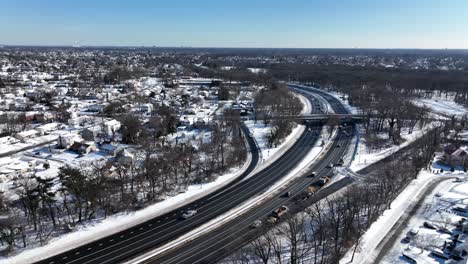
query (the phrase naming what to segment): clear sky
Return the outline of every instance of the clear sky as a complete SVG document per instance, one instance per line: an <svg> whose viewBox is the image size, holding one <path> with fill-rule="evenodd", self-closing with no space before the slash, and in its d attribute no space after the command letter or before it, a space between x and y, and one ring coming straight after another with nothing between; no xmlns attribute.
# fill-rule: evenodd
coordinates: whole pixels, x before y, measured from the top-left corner
<svg viewBox="0 0 468 264"><path fill-rule="evenodd" d="M468 0L75 0L0 0L0 44L43 45L71 45L76 41L83 45L156 46L229 47L277 47L322 48L447 48L468 49Z"/></svg>

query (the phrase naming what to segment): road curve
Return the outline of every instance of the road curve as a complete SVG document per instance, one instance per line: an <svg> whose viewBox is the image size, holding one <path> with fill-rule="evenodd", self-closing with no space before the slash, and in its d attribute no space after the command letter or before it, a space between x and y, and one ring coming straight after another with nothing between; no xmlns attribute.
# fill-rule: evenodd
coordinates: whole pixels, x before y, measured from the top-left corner
<svg viewBox="0 0 468 264"><path fill-rule="evenodd" d="M247 137L248 142L252 151L252 162L244 173L233 182L217 191L181 208L120 232L41 261L37 263L47 263L51 264L60 263L117 263L133 257L158 247L188 232L198 226L224 213L269 187L297 165L305 154L312 148L318 138L320 126L304 132L293 146L282 156L268 167L248 179L244 179L255 167L258 161L258 152L253 139L244 126L244 133ZM180 220L180 214L189 209L196 209L199 213L188 220Z"/></svg>
<svg viewBox="0 0 468 264"><path fill-rule="evenodd" d="M284 204L294 206L293 198L303 192L309 185L318 180L319 177L333 174L332 169L326 167L331 163L337 163L345 154L352 138L347 136L344 130L351 135L355 130L351 125L348 128L339 129L337 137L333 143L331 150L317 163L309 170L316 171L318 175L312 178L298 178L286 189L291 193L290 198L286 198L279 196L275 196L246 213L234 219L228 223L205 234L200 237L185 244L176 249L161 255L156 256L145 261L145 263L162 263L166 264L173 263L214 263L233 253L237 249L243 245L250 239L256 235L259 231L248 228L255 220L263 220L275 209ZM345 114L349 112L341 103L338 99L325 93L304 87L299 87L305 92L303 94L312 102L312 98L313 94L319 94L326 99L336 113L341 113ZM350 183L345 181L344 182L332 187L337 190L327 190L328 188L318 194L321 198L325 197L324 193L336 191ZM322 127L316 126L311 130L316 131ZM309 151L306 149L303 156ZM317 138L312 139L315 142Z"/></svg>

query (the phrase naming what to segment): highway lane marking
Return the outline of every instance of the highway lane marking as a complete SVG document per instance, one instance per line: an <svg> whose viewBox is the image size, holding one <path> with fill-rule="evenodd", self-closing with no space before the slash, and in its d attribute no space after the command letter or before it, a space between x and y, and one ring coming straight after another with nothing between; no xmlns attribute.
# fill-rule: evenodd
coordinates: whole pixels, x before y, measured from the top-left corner
<svg viewBox="0 0 468 264"><path fill-rule="evenodd" d="M296 149L303 149L302 145L303 145L304 141L308 142L310 137L310 134L306 133L300 138L301 140L296 142L295 147L288 150L288 152L293 152L295 148ZM280 166L281 164L277 162L268 167L261 171L261 173L269 174L268 173L269 169L271 171L277 172L278 171L274 168L279 166L284 167L285 166ZM298 157L302 159L302 155L294 155L296 156L292 157L283 158L283 162L287 162L292 159L295 161ZM126 240L114 244L109 247L113 247L123 242L128 241ZM149 230L145 232L144 232L136 237L140 236L140 235L145 234L153 230ZM154 235L161 233L162 232L158 232L148 237L149 238L153 236ZM247 190L251 192L255 190ZM224 207L219 208L224 210ZM281 158L277 160L280 162ZM285 169L281 169L282 172ZM141 231L144 228L140 228ZM141 239L144 240L148 238L146 238ZM231 189L227 189L226 191L230 190ZM171 222L167 223L166 224L166 225L170 223ZM301 151L299 152L303 152L305 151ZM242 198L244 197L240 197L238 198ZM211 201L215 201L217 200L213 200ZM99 252L102 251L101 249ZM204 201L201 202L204 203ZM218 212L213 212L216 213ZM212 214L208 215L209 216ZM168 218L167 216L166 219ZM175 221L170 221L173 222Z"/></svg>
<svg viewBox="0 0 468 264"><path fill-rule="evenodd" d="M286 152L293 152L296 148L300 155L296 155L292 157L283 158L283 163L284 161L287 165L290 160L296 161L298 158L302 161L304 149L302 145L310 140L316 138L310 136L312 135L307 132L300 136L300 140L295 143L292 148L291 148ZM280 167L280 174L285 170L287 170L287 166L285 169L280 163L275 163L261 172L268 175L272 173L268 171L278 172L278 169L275 169L275 167ZM248 192L240 193L237 195L240 199L245 198L241 194L248 194L250 191L252 194L257 192L256 188L251 190L247 189ZM129 244L131 245L147 239L164 232L162 231L153 234L147 237L143 237L140 241L137 241ZM121 241L116 243L106 248L106 249L111 248L125 242L131 238ZM153 230L148 230L148 231L142 233L132 238L138 237ZM206 216L208 217L215 214L219 214L216 211ZM89 255L93 255L104 250L106 250L102 249ZM109 253L98 257L103 257L112 253ZM226 206L218 208L224 210ZM259 182L262 179L257 178ZM183 222L179 222L181 226ZM169 222L164 225L170 224ZM168 234L172 235L173 232ZM268 186L264 184L264 187ZM214 203L217 200L213 200ZM169 235L165 235L164 237L166 237ZM199 222L204 222L202 221L196 221ZM128 245L124 247L125 249ZM234 201L236 200L238 199L234 199ZM139 247L135 248L138 249ZM96 260L97 258L93 259ZM202 220L204 219L199 219ZM132 251L134 250L129 250Z"/></svg>
<svg viewBox="0 0 468 264"><path fill-rule="evenodd" d="M211 248L215 245L220 243L215 243L211 243L213 241L210 240L213 240L218 237L223 236L224 238L228 238L233 235L231 231L234 229L236 231L240 229L237 228L243 224L247 224L245 223L252 221L249 219L245 219L247 220L243 220L236 225L232 226L225 231L221 233L202 243L197 245L198 246L204 245L210 243L209 247L207 248ZM271 209L269 208L265 208L261 214L254 214L255 217L249 217L252 218L259 219L269 215L271 211ZM175 259L180 259L181 255L188 251L189 253L200 249L194 248L184 251L182 254L180 253L166 261L164 262L172 261ZM337 157L333 155L329 155L332 157L329 157L326 161L322 161L322 165L320 166L319 167L319 171L323 170L326 165L330 159L333 159ZM280 204L284 203L282 199L278 199L276 203L279 204L276 207ZM235 240L230 243L227 244L229 245L233 243L238 239L233 239ZM339 141L340 138L334 141L334 144ZM209 256L215 253L212 253L207 256ZM187 261L187 258L182 259ZM286 188L284 185L283 189ZM260 215L259 217L256 215ZM310 149L309 152L311 151ZM292 199L287 199L290 200Z"/></svg>
<svg viewBox="0 0 468 264"><path fill-rule="evenodd" d="M325 175L328 170L325 170L328 163L328 162L332 161L342 156L343 152L347 152L345 151L340 151L336 152L332 151L332 153L328 156L326 160L324 160L319 164L314 165L316 166L318 165L317 171L323 172ZM208 243L212 244L211 245L207 247L210 248L217 244L218 244L223 241L216 240L220 242L217 243L211 243L213 241L210 241L225 234L229 234L228 235L227 237L232 236L232 232L230 232L232 229L239 230L237 227L244 223L248 222L246 221L252 221L247 219L240 222L236 225L232 226L227 230L213 237L201 244L198 244L198 246L203 245ZM261 217L257 217L258 214L254 214L250 219L254 218L257 219L262 218L269 214L271 210L267 208L267 209L263 211L269 212L266 215L262 213ZM173 257L166 261L173 261L174 259L178 259L180 258L182 254L186 254L187 250L186 251L182 253L178 252L177 256ZM335 139L333 144L332 145L332 146L337 144L341 141L342 137L340 133L339 136ZM297 191L299 191L304 188L300 185L299 185L294 188L293 186L293 189L297 189ZM217 252L213 252L208 255L204 257L201 259L197 259L197 261L203 260L204 259L208 256L210 256ZM194 251L199 249L188 249L189 253ZM230 245L236 241L238 239L233 239L235 240L226 245ZM349 147L349 142L346 143L347 147L343 149L346 149ZM308 180L306 185L305 183L305 187L309 184ZM287 200L291 201L293 199L291 198ZM277 200L282 203L283 203L282 200ZM190 256L191 259L195 256ZM185 261L188 258L184 258ZM235 231L234 234L236 233Z"/></svg>
<svg viewBox="0 0 468 264"><path fill-rule="evenodd" d="M198 248L189 248L182 252L178 252L177 255L167 260L162 263L172 262L176 259L180 259L185 254L194 252L199 250L199 247L209 243L209 247L203 247L203 250L209 249L222 243L224 237L224 240L229 239L230 241L232 236L233 238L235 234L245 232L240 228L244 224L251 221L250 219L259 219L269 215L271 210L267 207L261 214L255 214L248 218L232 226L226 230L212 237L201 244L197 244ZM326 174L326 164L332 160L336 159L342 155L341 150L334 155L330 154L326 160L322 161L322 164L318 166L317 170ZM206 252L203 258L198 258L197 261L201 261L214 254L218 252L215 251L208 254L208 256ZM224 247L228 246L236 242L241 236L237 237L239 238L234 238L231 242L227 243ZM342 139L341 135L335 140L333 145L338 143ZM193 255L182 258L184 261L190 258L195 258L193 257L197 255ZM273 207L276 207L283 203L281 199L274 203L279 205ZM299 186L298 190L303 189ZM218 239L222 236L221 240ZM290 201L293 199L287 199ZM264 214L265 211L268 214ZM217 242L213 242L214 239ZM205 253L203 252L197 252L200 253ZM260 217L256 216L260 215Z"/></svg>
<svg viewBox="0 0 468 264"><path fill-rule="evenodd" d="M296 164L296 162L300 162L304 157L303 153L308 153L312 149L305 149L302 145L305 143L310 143L309 140L314 140L314 145L317 139L310 133L305 132L305 135L301 136L299 142L302 144L295 144L293 149L292 147L288 152L296 148L298 149L299 153L293 157L289 158L285 158L286 165L289 161L293 160L293 164ZM120 254L112 258L100 263L102 264L121 256L124 254L128 253L147 245L155 241L151 240L150 242L145 242L142 246L136 247L122 254ZM132 245L148 239L154 236L159 234L160 233L155 233L143 238L139 241L134 242L129 244L125 246L120 249L126 248ZM284 171L290 171L293 167L289 168L289 170L287 166L281 166L279 175L284 174ZM166 237L171 235L175 232L170 232L162 237ZM100 257L106 256L114 253L112 252L99 256ZM248 191L254 193L258 190L253 189ZM146 233L152 230L149 230L139 235L141 235ZM244 197L238 195L240 200ZM267 175L271 173L263 172ZM197 221L193 223L202 222L202 221ZM274 172L278 172L278 170L273 170ZM122 243L123 242L116 243L115 245ZM238 199L233 199L234 202ZM224 207L219 208L224 210ZM273 183L278 181L276 179ZM201 217L200 220L204 220ZM265 187L269 185L268 183ZM114 245L110 246L113 247ZM243 193L246 194L248 193ZM98 258L94 259L95 260Z"/></svg>

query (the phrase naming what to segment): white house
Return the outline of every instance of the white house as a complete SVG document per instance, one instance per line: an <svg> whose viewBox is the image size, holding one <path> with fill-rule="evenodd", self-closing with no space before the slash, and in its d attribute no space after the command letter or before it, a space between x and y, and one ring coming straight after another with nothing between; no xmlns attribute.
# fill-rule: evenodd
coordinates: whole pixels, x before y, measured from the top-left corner
<svg viewBox="0 0 468 264"><path fill-rule="evenodd" d="M27 130L16 134L15 137L16 138L20 140L22 140L34 137L34 136L38 136L40 133L39 131L35 130Z"/></svg>

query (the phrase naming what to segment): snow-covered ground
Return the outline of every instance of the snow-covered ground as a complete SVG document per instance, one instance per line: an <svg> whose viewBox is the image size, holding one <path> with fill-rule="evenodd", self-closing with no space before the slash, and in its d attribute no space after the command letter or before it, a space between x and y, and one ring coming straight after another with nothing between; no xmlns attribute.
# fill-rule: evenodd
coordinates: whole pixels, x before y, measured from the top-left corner
<svg viewBox="0 0 468 264"><path fill-rule="evenodd" d="M356 172L394 153L404 147L410 144L423 135L429 130L438 125L438 122L434 122L425 126L421 129L417 128L414 129L413 133L410 134L406 133L402 133L401 137L406 141L399 145L393 145L389 147L380 149L375 151L371 149L366 146L366 141L361 137L357 152L354 161L353 160L350 166L350 169Z"/></svg>
<svg viewBox="0 0 468 264"><path fill-rule="evenodd" d="M246 168L247 162L242 169L237 168L233 169L228 173L219 177L213 182L200 185L193 185L189 187L187 191L172 197L168 197L163 201L134 212L125 212L114 215L105 219L98 219L89 223L85 226L71 233L52 240L46 246L33 249L26 250L16 256L9 259L7 263L25 263L42 259L47 257L89 242L138 224L147 220L184 205L189 202L197 199L224 186L239 176ZM273 158L275 153L282 152L294 143L299 133L303 130L303 126L296 126L291 134L278 146L274 148L267 148L265 137L270 128L259 123L255 124L250 121L246 122L254 137L258 142L263 157L262 162L266 163ZM319 153L321 148L317 146L311 152L304 160L303 163L310 160ZM61 158L68 160L74 157L64 157Z"/></svg>
<svg viewBox="0 0 468 264"><path fill-rule="evenodd" d="M58 135L45 135L43 136L27 139L23 142L19 142L14 144L0 144L0 155L12 152L19 151L26 148L32 148L41 144L44 144L51 141L56 140L58 139Z"/></svg>
<svg viewBox="0 0 468 264"><path fill-rule="evenodd" d="M391 209L386 210L380 218L375 222L371 226L362 237L352 263L364 264L373 262L379 253L378 246L384 239L397 221L405 214L406 209L417 202L418 196L424 193L425 189L430 183L439 178L457 175L466 178L466 174L461 171L457 171L454 173L434 174L427 171L421 171L417 178L411 182L408 186L391 204ZM422 206L422 212L412 217L409 225L395 242L393 247L390 252L381 263L409 263L401 257L402 251L408 248L408 244L400 243L410 229L415 228L421 230L425 228L420 228L424 220L431 216L435 222L440 215L436 210L448 207L447 201L453 206L452 202L468 205L468 184L455 183L451 180L447 180L442 182L432 193L425 198L425 205ZM354 247L353 246L342 259L340 264L348 264L351 258ZM420 263L445 263L430 257L417 262ZM460 217L452 213L449 217L456 218ZM426 233L427 229L420 233ZM442 197L437 197L440 193Z"/></svg>
<svg viewBox="0 0 468 264"><path fill-rule="evenodd" d="M451 100L439 98L430 99L424 98L419 98L421 99L416 99L412 102L419 106L426 106L432 111L439 114L453 116L460 116L467 115L468 113L468 109L465 107L461 105L456 103Z"/></svg>
<svg viewBox="0 0 468 264"><path fill-rule="evenodd" d="M120 231L177 208L188 202L203 196L219 188L219 186L223 186L239 176L245 167L231 169L231 171L219 177L215 181L208 183L189 186L186 192L169 197L163 201L134 212L124 212L113 215L104 219L98 219L93 221L73 232L51 240L47 245L33 249L27 250L13 257L3 261L2 263L30 263L79 246Z"/></svg>

